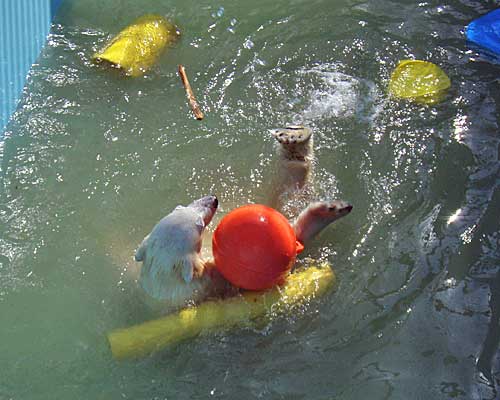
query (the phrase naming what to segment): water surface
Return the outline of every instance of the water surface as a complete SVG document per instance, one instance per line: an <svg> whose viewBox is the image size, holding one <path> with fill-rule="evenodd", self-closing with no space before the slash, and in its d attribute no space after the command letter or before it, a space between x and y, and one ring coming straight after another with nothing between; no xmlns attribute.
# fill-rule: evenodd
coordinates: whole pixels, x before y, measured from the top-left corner
<svg viewBox="0 0 500 400"><path fill-rule="evenodd" d="M0 363L0 399L194 399L198 398L281 399L492 399L498 397L500 288L499 177L499 67L480 61L464 42L464 25L493 8L495 4L455 0L448 2L317 0L269 1L79 0L65 3L38 62L33 66L21 103L1 141L0 246ZM273 140L266 130L291 123L306 123L315 131L318 197L347 199L355 205L352 213L326 231L304 255L330 261L338 276L336 290L296 315L277 319L263 327L197 338L143 360L123 362L112 361L104 339L107 331L152 318L140 303L134 280L133 251L155 222L177 205L209 193L217 193L221 204L216 221L236 205L265 201L273 166ZM183 37L145 78L126 79L92 65L89 57L113 34L146 11L165 14L181 27ZM419 58L439 64L450 76L453 87L444 103L431 107L392 100L386 96L387 80L400 59ZM176 69L179 62L185 65L206 117L201 123L192 118Z"/></svg>

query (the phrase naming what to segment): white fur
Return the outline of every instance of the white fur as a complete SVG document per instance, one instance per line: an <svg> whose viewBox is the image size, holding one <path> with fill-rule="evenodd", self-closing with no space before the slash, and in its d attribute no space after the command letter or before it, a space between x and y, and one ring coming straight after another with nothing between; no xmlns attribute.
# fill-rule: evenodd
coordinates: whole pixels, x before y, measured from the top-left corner
<svg viewBox="0 0 500 400"><path fill-rule="evenodd" d="M195 207L187 207L179 206L165 217L154 227L152 231L143 241L136 253L136 261L143 262L139 281L140 285L150 297L170 307L180 307L191 301L198 301L204 298L210 290L211 280L204 272L204 263L200 257L201 237L205 224L202 213Z"/></svg>

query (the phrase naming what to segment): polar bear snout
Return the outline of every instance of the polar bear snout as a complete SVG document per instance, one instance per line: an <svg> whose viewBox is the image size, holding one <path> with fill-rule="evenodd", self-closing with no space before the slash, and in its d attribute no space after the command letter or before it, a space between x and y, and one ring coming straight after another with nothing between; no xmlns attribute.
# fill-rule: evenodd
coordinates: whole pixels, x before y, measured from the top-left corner
<svg viewBox="0 0 500 400"><path fill-rule="evenodd" d="M214 195L208 195L196 200L192 202L189 206L204 208L212 208L216 210L218 206L218 200L216 196Z"/></svg>
<svg viewBox="0 0 500 400"><path fill-rule="evenodd" d="M340 200L336 200L331 202L328 206L328 211L331 213L335 213L340 216L343 216L349 214L352 210L353 206L350 204L344 201Z"/></svg>
<svg viewBox="0 0 500 400"><path fill-rule="evenodd" d="M217 209L218 205L218 198L214 195L208 195L192 202L188 207L194 208L198 212L199 212L202 217L204 222L204 226L208 225L212 219Z"/></svg>
<svg viewBox="0 0 500 400"><path fill-rule="evenodd" d="M334 220L338 219L348 214L352 211L353 206L349 203L345 201L341 200L334 200L332 201L325 201L313 203L309 207L311 213L316 215L321 218L325 218L329 219Z"/></svg>

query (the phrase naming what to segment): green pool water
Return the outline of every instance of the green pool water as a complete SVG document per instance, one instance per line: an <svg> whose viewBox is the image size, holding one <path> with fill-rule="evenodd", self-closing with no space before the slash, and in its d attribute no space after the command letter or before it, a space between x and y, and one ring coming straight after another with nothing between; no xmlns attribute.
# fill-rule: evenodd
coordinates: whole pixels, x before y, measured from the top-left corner
<svg viewBox="0 0 500 400"><path fill-rule="evenodd" d="M500 288L499 177L499 67L480 60L464 41L463 27L495 6L491 4L454 0L449 2L317 0L235 1L83 0L65 2L37 63L33 66L20 104L0 143L0 399L448 399L493 399L498 397ZM154 224L174 207L210 193L218 194L220 206L211 230L228 210L240 205L267 201L276 148L267 130L291 123L305 123L315 131L318 198L341 198L355 205L351 214L325 231L303 255L331 262L338 279L335 290L293 314L256 327L199 337L140 360L113 361L105 340L106 332L155 317L141 302L134 278L138 265L132 260L135 249ZM163 13L181 28L182 38L143 79L126 79L91 64L90 57L107 39L143 13ZM387 98L388 78L400 59L415 58L435 62L448 73L453 86L443 104L422 106ZM184 64L206 118L200 122L192 117L177 71L177 64Z"/></svg>

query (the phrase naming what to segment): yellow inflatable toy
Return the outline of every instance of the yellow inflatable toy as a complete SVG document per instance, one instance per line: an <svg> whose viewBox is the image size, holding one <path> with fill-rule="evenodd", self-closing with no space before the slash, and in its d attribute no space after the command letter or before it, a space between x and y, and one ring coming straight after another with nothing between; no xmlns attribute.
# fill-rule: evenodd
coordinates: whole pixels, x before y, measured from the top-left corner
<svg viewBox="0 0 500 400"><path fill-rule="evenodd" d="M136 77L143 75L156 61L166 46L174 42L179 37L179 32L175 26L159 15L144 15L123 30L116 36L99 52L93 55L92 60L98 63L107 63L124 71L125 75Z"/></svg>
<svg viewBox="0 0 500 400"><path fill-rule="evenodd" d="M195 307L184 309L177 313L155 320L127 328L112 331L107 335L113 356L117 359L135 358L148 355L165 347L196 336L200 334L222 331L238 326L247 326L260 317L269 317L276 314L288 311L294 307L305 303L318 296L324 295L333 284L335 279L333 271L327 264L320 267L312 266L290 274L284 285L264 292L245 292L240 295L226 299L207 301Z"/></svg>
<svg viewBox="0 0 500 400"><path fill-rule="evenodd" d="M429 62L417 60L402 60L391 75L389 86L389 92L396 97L414 101L418 103L427 104L434 104L443 100L451 84L449 78L443 70L434 64Z"/></svg>

